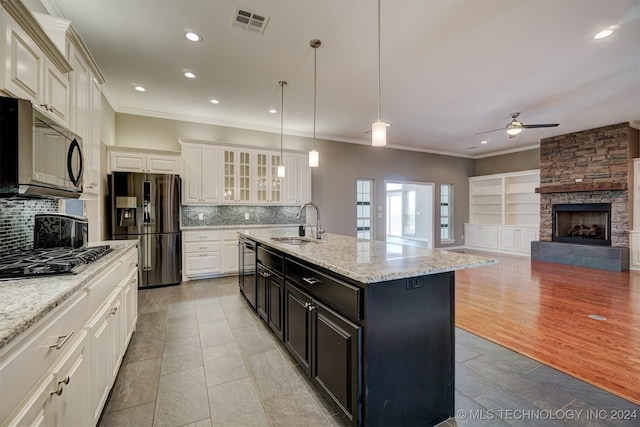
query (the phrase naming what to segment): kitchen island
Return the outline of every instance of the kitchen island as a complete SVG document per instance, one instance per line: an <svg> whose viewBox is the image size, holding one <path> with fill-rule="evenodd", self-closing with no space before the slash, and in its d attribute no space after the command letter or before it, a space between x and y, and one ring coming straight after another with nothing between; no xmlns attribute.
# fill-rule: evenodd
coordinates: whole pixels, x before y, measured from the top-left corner
<svg viewBox="0 0 640 427"><path fill-rule="evenodd" d="M456 270L495 264L495 259L440 250L412 247L376 241L366 241L347 236L328 234L325 240L299 238L290 230L254 230L240 233L240 237L256 243L256 265L255 286L244 283L241 289L249 301L253 298L258 315L268 324L313 383L335 406L350 425L435 425L453 416L454 405L454 282Z"/></svg>

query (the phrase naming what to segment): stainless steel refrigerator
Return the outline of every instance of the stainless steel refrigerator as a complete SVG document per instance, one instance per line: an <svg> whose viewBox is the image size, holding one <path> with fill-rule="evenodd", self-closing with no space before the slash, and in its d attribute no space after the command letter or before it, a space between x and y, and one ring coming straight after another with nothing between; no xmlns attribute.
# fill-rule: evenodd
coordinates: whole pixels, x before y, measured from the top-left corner
<svg viewBox="0 0 640 427"><path fill-rule="evenodd" d="M109 196L111 232L112 239L116 240L135 239L139 240L139 288L179 284L181 280L181 243L179 221L181 181L179 176L173 175L120 172L113 172L109 177Z"/></svg>

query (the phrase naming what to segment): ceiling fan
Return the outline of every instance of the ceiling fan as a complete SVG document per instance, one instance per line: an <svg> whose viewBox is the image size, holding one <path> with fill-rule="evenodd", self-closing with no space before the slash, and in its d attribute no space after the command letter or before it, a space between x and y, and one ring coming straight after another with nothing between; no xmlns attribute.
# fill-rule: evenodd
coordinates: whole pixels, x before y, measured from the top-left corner
<svg viewBox="0 0 640 427"><path fill-rule="evenodd" d="M517 120L517 117L521 114L518 112L511 113L512 121L508 123L505 127L477 133L474 135L478 135L505 129L510 139L511 138L515 138L523 129L536 128L556 127L560 125L558 123L550 124L524 124Z"/></svg>

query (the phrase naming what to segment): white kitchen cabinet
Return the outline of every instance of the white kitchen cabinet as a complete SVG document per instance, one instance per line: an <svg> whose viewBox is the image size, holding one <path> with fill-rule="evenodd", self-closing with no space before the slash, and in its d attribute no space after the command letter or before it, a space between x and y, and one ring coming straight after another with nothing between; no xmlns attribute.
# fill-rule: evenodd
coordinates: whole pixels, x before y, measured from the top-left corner
<svg viewBox="0 0 640 427"><path fill-rule="evenodd" d="M180 174L181 164L181 158L180 153L155 151L120 147L116 148L109 147L109 172L117 171L165 174Z"/></svg>
<svg viewBox="0 0 640 427"><path fill-rule="evenodd" d="M88 351L86 331L82 330L66 353L36 387L12 418L2 425L11 426L35 426L50 427L89 426L87 407L88 401L89 369L87 355Z"/></svg>
<svg viewBox="0 0 640 427"><path fill-rule="evenodd" d="M218 168L218 156L219 148L215 146L205 144L183 143L182 152L183 167L182 192L183 204L187 205L210 204L214 204L219 202L219 177L217 172Z"/></svg>
<svg viewBox="0 0 640 427"><path fill-rule="evenodd" d="M238 261L238 234L237 230L222 230L222 242L221 242L223 254L222 259L223 263L221 272L224 274L237 274L239 270Z"/></svg>
<svg viewBox="0 0 640 427"><path fill-rule="evenodd" d="M530 255L531 242L539 239L539 229L535 227L501 226L469 224L465 224L465 245L467 248L520 255Z"/></svg>
<svg viewBox="0 0 640 427"><path fill-rule="evenodd" d="M216 230L205 229L201 230L186 230L182 232L183 239L183 280L187 281L196 278L212 277L237 274L239 270L238 261L238 229L232 229Z"/></svg>
<svg viewBox="0 0 640 427"><path fill-rule="evenodd" d="M100 156L101 106L101 86L87 62L85 53L76 47L76 45L69 39L67 46L69 61L73 69L70 73L70 108L69 123L70 129L80 136L83 141L83 193L96 195L100 194L100 168L101 160Z"/></svg>
<svg viewBox="0 0 640 427"><path fill-rule="evenodd" d="M538 238L539 230L536 228L532 228L512 227L502 226L498 228L498 249L503 252L512 253L530 254L531 242L539 239Z"/></svg>
<svg viewBox="0 0 640 427"><path fill-rule="evenodd" d="M284 200L285 204L299 205L311 201L311 170L308 165L308 159L307 155L296 153L284 153L286 176L284 179L285 189L285 195Z"/></svg>
<svg viewBox="0 0 640 427"><path fill-rule="evenodd" d="M12 393L3 393L0 402L0 425L16 408L20 408L20 403L24 398L28 399L33 394L32 390L51 370L56 361L64 356L81 334L85 323L88 303L86 294L80 293L68 299L33 326L28 334L21 337L14 347L7 352L3 352L0 358L0 383L3 387L9 387Z"/></svg>
<svg viewBox="0 0 640 427"><path fill-rule="evenodd" d="M56 63L48 58L40 47L29 35L6 11L1 11L2 15L3 45L4 54L3 87L9 93L19 98L28 99L38 105L50 115L63 125L68 125L70 107L69 106L69 77L66 70L61 70Z"/></svg>
<svg viewBox="0 0 640 427"><path fill-rule="evenodd" d="M90 386L88 407L90 411L90 425L96 425L114 382L123 359L131 335L135 329L135 321L137 317L137 299L137 285L137 266L138 254L136 249L132 249L98 278L92 281L87 289L89 294L89 312L91 316L86 326L89 335L90 357Z"/></svg>
<svg viewBox="0 0 640 427"><path fill-rule="evenodd" d="M54 414L51 426L63 427L70 426L85 426L90 425L89 419L88 406L89 375L88 346L87 332L83 330L65 357L61 359L57 366L53 368L55 391L50 396L53 401Z"/></svg>
<svg viewBox="0 0 640 427"><path fill-rule="evenodd" d="M493 249L497 248L497 226L485 225L465 224L465 241L467 247L479 249Z"/></svg>
<svg viewBox="0 0 640 427"><path fill-rule="evenodd" d="M222 234L217 230L194 230L192 231L183 231L182 235L183 239L183 272L184 280L191 278L220 274L222 271L222 252L220 240Z"/></svg>
<svg viewBox="0 0 640 427"><path fill-rule="evenodd" d="M277 168L281 161L280 152L258 151L257 149L254 153L254 178L255 188L253 192L255 204L281 204L283 199L283 179L277 176Z"/></svg>
<svg viewBox="0 0 640 427"><path fill-rule="evenodd" d="M226 204L251 204L253 200L252 192L256 190L252 178L253 173L252 169L253 155L252 150L226 147L221 147L220 165L222 188L221 203Z"/></svg>

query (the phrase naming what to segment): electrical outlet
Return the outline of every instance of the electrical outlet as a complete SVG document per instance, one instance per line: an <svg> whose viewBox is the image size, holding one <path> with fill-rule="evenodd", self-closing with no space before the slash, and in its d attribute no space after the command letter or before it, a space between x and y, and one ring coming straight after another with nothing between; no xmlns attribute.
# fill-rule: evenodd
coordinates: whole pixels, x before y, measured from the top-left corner
<svg viewBox="0 0 640 427"><path fill-rule="evenodd" d="M204 220L204 215L203 213L199 213L198 215L198 219L201 221Z"/></svg>
<svg viewBox="0 0 640 427"><path fill-rule="evenodd" d="M249 213L245 213L245 220L249 220L250 219L250 215Z"/></svg>

